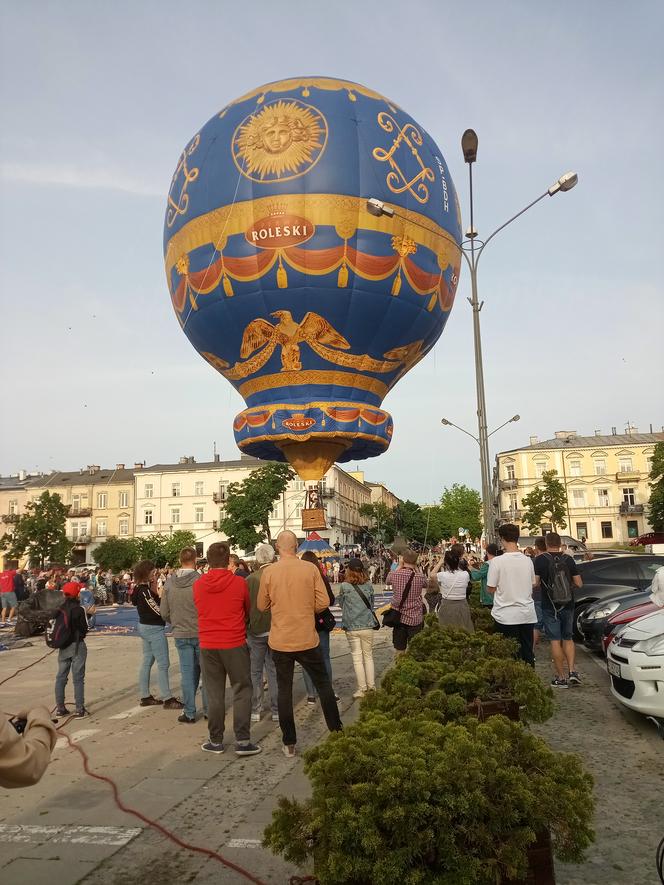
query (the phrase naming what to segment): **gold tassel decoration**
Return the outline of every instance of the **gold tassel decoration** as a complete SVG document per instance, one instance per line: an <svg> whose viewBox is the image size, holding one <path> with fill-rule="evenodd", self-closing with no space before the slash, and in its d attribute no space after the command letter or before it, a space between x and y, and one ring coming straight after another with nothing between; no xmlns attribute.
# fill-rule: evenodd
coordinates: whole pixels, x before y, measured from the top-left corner
<svg viewBox="0 0 664 885"><path fill-rule="evenodd" d="M288 283L287 278L287 274L282 262L281 255L279 258L279 266L277 272L277 282L278 288L282 289L287 288Z"/></svg>
<svg viewBox="0 0 664 885"><path fill-rule="evenodd" d="M401 270L400 268L393 282L391 290L391 296L398 296L400 292L401 286Z"/></svg>
<svg viewBox="0 0 664 885"><path fill-rule="evenodd" d="M347 287L348 283L348 276L349 278L346 262L344 261L341 266L339 270L338 277L338 287L343 288Z"/></svg>
<svg viewBox="0 0 664 885"><path fill-rule="evenodd" d="M224 291L227 297L234 297L234 290L233 290L230 278L224 272L223 276L222 281Z"/></svg>

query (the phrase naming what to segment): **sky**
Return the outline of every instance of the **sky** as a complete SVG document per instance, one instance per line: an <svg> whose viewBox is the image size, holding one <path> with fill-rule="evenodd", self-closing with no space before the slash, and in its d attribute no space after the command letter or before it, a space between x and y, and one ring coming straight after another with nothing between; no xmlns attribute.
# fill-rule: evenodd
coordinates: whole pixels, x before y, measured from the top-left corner
<svg viewBox="0 0 664 885"><path fill-rule="evenodd" d="M621 432L628 421L643 431L664 425L662 331L664 182L661 163L664 95L663 4L658 0L533 3L528 0L477 0L472 4L391 0L231 3L207 0L96 3L0 0L0 370L4 431L0 437L0 473L77 469L88 464L174 462L183 454L211 461L214 442L223 459L238 457L230 424L245 404L231 386L198 356L182 333L171 308L163 267L162 233L166 194L182 146L222 106L260 84L292 76L327 75L364 83L405 108L441 146L460 196L465 228L468 224L467 171L460 149L460 135L470 126L480 135L475 171L475 226L486 236L570 169L580 176L576 189L544 200L490 242L480 264L479 287L489 430L517 413L522 417L491 437L491 454L527 444L530 434L549 439L558 430ZM394 438L387 454L358 464L370 480L383 482L403 498L430 503L455 481L480 488L478 448L467 436L440 423L442 416L477 434L472 326L468 275L463 267L455 306L436 348L399 383L383 403L394 417Z"/></svg>

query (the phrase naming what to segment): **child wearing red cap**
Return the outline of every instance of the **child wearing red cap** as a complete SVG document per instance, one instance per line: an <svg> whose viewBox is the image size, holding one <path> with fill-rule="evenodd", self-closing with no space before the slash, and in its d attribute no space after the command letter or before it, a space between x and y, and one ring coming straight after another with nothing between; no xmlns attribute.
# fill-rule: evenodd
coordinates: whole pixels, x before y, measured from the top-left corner
<svg viewBox="0 0 664 885"><path fill-rule="evenodd" d="M65 601L61 607L66 613L70 627L71 642L58 650L58 671L55 683L56 712L58 716L70 715L65 705L65 691L71 669L73 677L76 718L82 718L88 714L84 702L84 683L87 652L85 640L88 630L87 619L78 598L83 585L76 582L67 582L60 588L65 597Z"/></svg>

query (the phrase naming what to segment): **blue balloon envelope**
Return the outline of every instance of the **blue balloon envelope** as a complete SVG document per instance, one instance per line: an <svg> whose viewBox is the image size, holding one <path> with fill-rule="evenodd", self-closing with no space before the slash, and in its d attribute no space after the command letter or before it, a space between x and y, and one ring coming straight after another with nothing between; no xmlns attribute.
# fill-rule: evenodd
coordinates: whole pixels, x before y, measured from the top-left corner
<svg viewBox="0 0 664 885"><path fill-rule="evenodd" d="M444 327L454 300L460 265L461 222L457 196L444 157L430 136L403 110L374 91L347 81L321 77L288 79L257 88L228 105L193 137L181 154L170 186L164 229L165 266L172 303L181 327L197 351L237 389L248 406L234 419L235 440L242 451L262 459L289 461L304 479L319 479L332 463L375 457L390 445L393 419L380 406L389 389L433 347ZM367 210L368 198L383 200L397 214L377 216Z"/></svg>

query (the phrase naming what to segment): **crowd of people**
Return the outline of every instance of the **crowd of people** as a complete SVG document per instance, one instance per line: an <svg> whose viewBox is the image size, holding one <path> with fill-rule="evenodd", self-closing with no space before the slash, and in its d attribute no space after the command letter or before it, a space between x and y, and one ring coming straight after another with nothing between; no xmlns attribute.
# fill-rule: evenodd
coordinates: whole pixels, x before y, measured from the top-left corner
<svg viewBox="0 0 664 885"><path fill-rule="evenodd" d="M342 729L330 655L330 634L337 624L330 607L338 604L356 679L355 699L375 689L374 638L381 625L375 610L374 580L377 569L384 570L392 593L389 622L395 654L403 654L414 636L422 630L426 614L435 614L441 625L474 631L468 599L473 581L480 582L480 603L490 607L497 631L516 641L519 657L533 666L535 649L542 632L550 639L554 668L552 686L563 688L581 682L575 663L573 635L573 587L582 585L574 559L564 552L560 537L555 533L536 539L534 548L520 551L518 527L506 524L499 529L500 545L468 546L455 540L424 556L411 549L378 564L358 555L328 567L310 551L298 556L298 540L290 530L280 533L275 545L259 544L250 563L231 553L228 542L211 544L203 568L193 546L181 550L179 568L158 569L149 559L118 575L103 571L15 572L2 585L3 621L12 623L19 602L19 613L46 609L55 636L53 610L60 611L67 641L58 646L58 667L55 684L57 715L85 717L86 634L93 628L98 604L132 604L137 610L142 657L137 677L138 704L177 711L179 724L194 724L201 713L207 720L209 735L201 750L219 755L225 751L226 683L231 685L235 753L243 757L261 753L261 746L251 740L251 727L266 715L281 726L283 751L291 759L296 753L297 736L293 708L293 682L296 663L302 668L309 705L319 703L329 731ZM167 630L171 629L178 658L182 699L174 694ZM69 675L73 680L75 712L71 713L64 700ZM157 692L150 689L155 670Z"/></svg>

